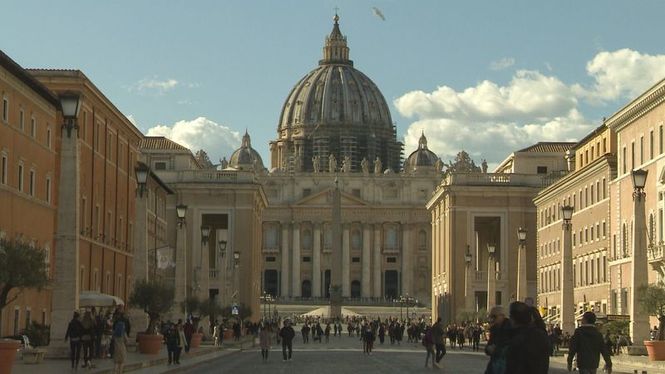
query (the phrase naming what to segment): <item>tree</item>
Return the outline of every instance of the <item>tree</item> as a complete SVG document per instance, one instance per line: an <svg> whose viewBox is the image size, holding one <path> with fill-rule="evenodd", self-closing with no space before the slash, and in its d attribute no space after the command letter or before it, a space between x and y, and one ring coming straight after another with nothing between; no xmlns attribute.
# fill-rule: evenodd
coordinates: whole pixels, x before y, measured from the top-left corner
<svg viewBox="0 0 665 374"><path fill-rule="evenodd" d="M665 285L661 282L657 283L658 284L643 285L638 288L638 301L647 314L658 317L659 322L658 335L656 340L662 341L665 340Z"/></svg>
<svg viewBox="0 0 665 374"><path fill-rule="evenodd" d="M206 151L202 149L201 149L196 152L195 157L195 158L200 165L205 169L213 168L214 166L209 157Z"/></svg>
<svg viewBox="0 0 665 374"><path fill-rule="evenodd" d="M446 174L457 172L463 173L467 173L482 172L481 167L477 166L470 156L466 151L462 150L456 155L455 159L447 163L444 163L445 171Z"/></svg>
<svg viewBox="0 0 665 374"><path fill-rule="evenodd" d="M29 288L41 290L48 284L48 274L45 260L46 256L44 249L34 247L29 244L19 240L14 240L0 239L0 311L10 303L14 301L24 290ZM15 291L12 295L11 291Z"/></svg>
<svg viewBox="0 0 665 374"><path fill-rule="evenodd" d="M209 317L210 322L212 323L216 320L217 316L222 315L223 309L213 298L209 298L200 303L199 310L201 318Z"/></svg>
<svg viewBox="0 0 665 374"><path fill-rule="evenodd" d="M149 323L145 334L154 334L156 325L159 320L161 315L169 311L173 305L175 295L174 288L161 282L154 280L147 280L143 279L136 282L129 299L129 305L135 307L140 308L149 316Z"/></svg>
<svg viewBox="0 0 665 374"><path fill-rule="evenodd" d="M188 314L192 316L192 323L194 326L195 331L197 331L200 318L199 314L201 310L201 302L197 296L189 296L180 304L181 310L184 313Z"/></svg>

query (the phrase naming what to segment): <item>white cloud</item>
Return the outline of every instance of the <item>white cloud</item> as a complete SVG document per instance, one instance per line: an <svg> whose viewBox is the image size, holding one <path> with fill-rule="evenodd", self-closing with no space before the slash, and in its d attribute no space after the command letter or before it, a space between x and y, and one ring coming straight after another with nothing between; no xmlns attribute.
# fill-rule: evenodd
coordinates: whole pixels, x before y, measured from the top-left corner
<svg viewBox="0 0 665 374"><path fill-rule="evenodd" d="M198 149L203 149L207 152L213 163L217 163L221 157L229 157L233 151L240 147L241 139L240 133L226 126L219 124L204 117L199 117L192 120L185 120L179 121L171 125L157 125L149 129L147 133L148 136L164 136L182 145L188 147L194 154Z"/></svg>
<svg viewBox="0 0 665 374"><path fill-rule="evenodd" d="M489 68L492 70L496 71L505 69L514 65L515 63L515 59L511 57L503 57L503 58L491 62Z"/></svg>
<svg viewBox="0 0 665 374"><path fill-rule="evenodd" d="M130 114L125 116L135 127L138 127L138 124L134 116Z"/></svg>
<svg viewBox="0 0 665 374"><path fill-rule="evenodd" d="M622 49L611 52L599 52L592 60L587 63L586 68L588 75L595 79L592 87L584 87L578 84L573 85L575 92L580 96L593 103L605 102L622 98L632 98L636 97L665 76L665 55L651 55L628 49Z"/></svg>
<svg viewBox="0 0 665 374"><path fill-rule="evenodd" d="M491 164L502 160L513 151L540 141L575 141L584 136L597 125L586 119L579 108L581 102L594 103L606 103L620 99L631 99L638 95L665 76L665 55L649 55L626 49L611 52L599 52L586 66L587 73L592 80L591 85L567 84L551 74L551 67L546 63L549 74L531 70L516 71L510 82L503 86L487 80L459 91L443 85L431 92L417 90L406 93L394 101L395 108L405 117L414 118L405 135L405 147L407 152L416 148L421 130L425 131L430 149L446 160L452 159L463 148L477 160L485 158Z"/></svg>
<svg viewBox="0 0 665 374"><path fill-rule="evenodd" d="M175 79L171 79L160 80L156 77L151 78L144 78L140 80L130 87L128 90L141 93L151 93L161 95L177 87L180 83Z"/></svg>

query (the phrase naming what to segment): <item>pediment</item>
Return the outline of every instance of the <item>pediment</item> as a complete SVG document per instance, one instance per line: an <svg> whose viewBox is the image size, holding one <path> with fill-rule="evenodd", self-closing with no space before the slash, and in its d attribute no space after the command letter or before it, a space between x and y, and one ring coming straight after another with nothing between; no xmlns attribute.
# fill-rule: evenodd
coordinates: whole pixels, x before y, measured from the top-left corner
<svg viewBox="0 0 665 374"><path fill-rule="evenodd" d="M330 206L332 203L333 188L329 188L303 198L295 203L294 206L317 206L315 207ZM343 191L341 191L341 206L368 206L369 204L365 201L353 195Z"/></svg>

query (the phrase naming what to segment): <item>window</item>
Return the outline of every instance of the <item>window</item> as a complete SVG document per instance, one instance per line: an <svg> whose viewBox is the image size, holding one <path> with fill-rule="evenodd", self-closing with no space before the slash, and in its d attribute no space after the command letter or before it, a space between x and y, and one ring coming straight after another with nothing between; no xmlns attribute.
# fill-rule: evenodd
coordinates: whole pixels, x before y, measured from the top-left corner
<svg viewBox="0 0 665 374"><path fill-rule="evenodd" d="M267 256L265 259L266 262L274 262L276 261L276 257L274 256Z"/></svg>
<svg viewBox="0 0 665 374"><path fill-rule="evenodd" d="M46 144L47 148L51 149L51 131L50 127L47 127L47 129Z"/></svg>
<svg viewBox="0 0 665 374"><path fill-rule="evenodd" d="M155 170L166 170L166 162L155 162Z"/></svg>
<svg viewBox="0 0 665 374"><path fill-rule="evenodd" d="M47 177L46 180L46 201L47 203L51 203L51 182L50 177Z"/></svg>
<svg viewBox="0 0 665 374"><path fill-rule="evenodd" d="M311 257L309 256L306 256L302 257L302 262L311 262Z"/></svg>
<svg viewBox="0 0 665 374"><path fill-rule="evenodd" d="M3 97L2 117L3 122L7 123L8 122L9 112L9 104L8 99L7 97Z"/></svg>
<svg viewBox="0 0 665 374"><path fill-rule="evenodd" d="M631 170L634 170L635 168L636 153L635 152L635 142L631 142Z"/></svg>
<svg viewBox="0 0 665 374"><path fill-rule="evenodd" d="M659 128L659 151L661 155L663 152L663 125L660 125Z"/></svg>
<svg viewBox="0 0 665 374"><path fill-rule="evenodd" d="M19 164L18 169L18 189L21 193L23 190L23 165L21 164Z"/></svg>
<svg viewBox="0 0 665 374"><path fill-rule="evenodd" d="M653 159L654 155L654 134L653 130L650 131L649 148L649 159Z"/></svg>
<svg viewBox="0 0 665 374"><path fill-rule="evenodd" d="M30 170L29 177L29 192L30 196L34 196L35 192L35 172L34 170Z"/></svg>
<svg viewBox="0 0 665 374"><path fill-rule="evenodd" d="M309 188L304 188L302 192L302 196L303 198L308 196L311 195L311 189Z"/></svg>
<svg viewBox="0 0 665 374"><path fill-rule="evenodd" d="M27 308L26 310L25 323L25 327L26 329L29 328L31 320L31 310Z"/></svg>
<svg viewBox="0 0 665 374"><path fill-rule="evenodd" d="M626 173L627 162L626 161L626 147L624 146L622 150L622 173Z"/></svg>
<svg viewBox="0 0 665 374"><path fill-rule="evenodd" d="M25 110L21 109L19 111L19 121L18 125L20 130L23 131L24 129L24 111Z"/></svg>
<svg viewBox="0 0 665 374"><path fill-rule="evenodd" d="M360 257L352 257L352 263L360 263Z"/></svg>
<svg viewBox="0 0 665 374"><path fill-rule="evenodd" d="M359 189L352 189L352 195L359 198L361 197L361 190Z"/></svg>
<svg viewBox="0 0 665 374"><path fill-rule="evenodd" d="M7 164L8 166L7 160L7 156L3 154L1 159L0 166L0 183L4 185L8 184L7 183Z"/></svg>
<svg viewBox="0 0 665 374"><path fill-rule="evenodd" d="M31 117L31 122L30 133L33 138L36 136L36 120L34 116Z"/></svg>
<svg viewBox="0 0 665 374"><path fill-rule="evenodd" d="M537 174L547 174L547 167L545 166L537 166Z"/></svg>
<svg viewBox="0 0 665 374"><path fill-rule="evenodd" d="M387 257L386 261L388 262L386 263L396 263L396 257Z"/></svg>

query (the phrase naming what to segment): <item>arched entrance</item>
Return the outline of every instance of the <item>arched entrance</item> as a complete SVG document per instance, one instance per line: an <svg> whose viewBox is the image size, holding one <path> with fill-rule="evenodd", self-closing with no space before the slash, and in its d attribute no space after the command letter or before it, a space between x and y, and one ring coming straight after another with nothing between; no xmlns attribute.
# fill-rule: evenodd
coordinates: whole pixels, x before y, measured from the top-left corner
<svg viewBox="0 0 665 374"><path fill-rule="evenodd" d="M399 275L397 270L386 270L384 274L384 293L387 299L397 299L399 292Z"/></svg>
<svg viewBox="0 0 665 374"><path fill-rule="evenodd" d="M355 280L351 282L351 297L354 298L360 298L361 296L361 286L360 281L356 280Z"/></svg>
<svg viewBox="0 0 665 374"><path fill-rule="evenodd" d="M277 270L264 270L264 285L263 289L269 294L274 296L278 296L278 274Z"/></svg>

